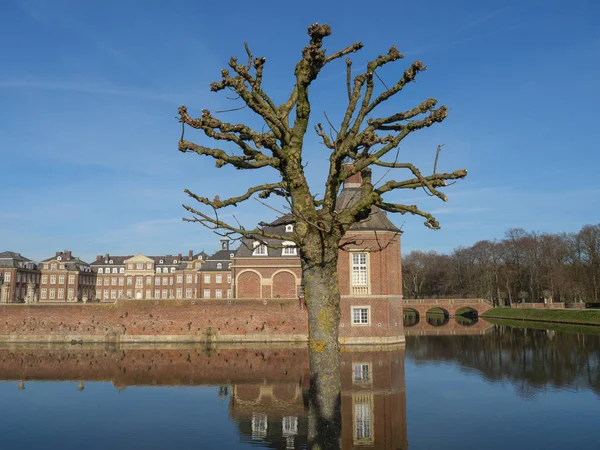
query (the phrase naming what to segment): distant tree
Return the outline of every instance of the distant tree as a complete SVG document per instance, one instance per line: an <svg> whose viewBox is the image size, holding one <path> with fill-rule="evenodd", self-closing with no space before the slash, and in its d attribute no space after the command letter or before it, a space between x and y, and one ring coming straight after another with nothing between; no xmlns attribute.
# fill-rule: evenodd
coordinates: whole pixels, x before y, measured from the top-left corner
<svg viewBox="0 0 600 450"><path fill-rule="evenodd" d="M186 140L183 134L179 142L179 150L213 158L218 168L228 166L243 170L273 169L280 181L253 186L239 196L223 200L217 197L212 200L185 190L192 199L210 208L209 214L187 204L183 207L194 216L190 219L224 234L244 237L284 240L283 236L269 233L262 227L246 228L237 223L226 222L217 212L223 208L236 205L257 195L264 200L274 194L287 200L291 222L295 224L292 240L298 247L302 266L302 279L308 312L309 332L309 356L314 389L318 393L320 429L335 417L340 389L338 343L339 305L340 297L337 281L338 250L349 244L342 238L353 224L367 217L372 208L376 207L387 212L423 216L427 227L437 229L441 226L432 215L416 206L390 202L384 198L391 192L407 189L422 189L430 195L446 201L446 196L439 190L448 185L447 181L465 178L467 170L459 170L449 173L438 173L435 163L431 174L425 175L412 163L399 161L399 144L407 137L417 131L443 121L449 110L430 97L411 109L384 116L376 116L377 107L393 98L425 68L421 61L413 62L395 82L376 93L377 70L404 57L395 46L368 63L365 69L352 78L352 61L346 58L348 103L341 121L328 133L321 123L316 123L315 130L329 154L329 167L322 187L323 197L318 199L310 189L305 175L304 142L311 118L310 88L325 66L363 48L360 42L328 55L323 47L323 39L332 34L329 25L312 24L307 30L311 41L303 50L294 70L295 80L288 98L279 104L264 90L263 77L266 61L264 57L254 57L246 44L247 62L242 64L233 56L229 61L229 69L221 70L221 80L211 84L211 91L233 91L247 108L264 120L265 130L260 131L242 123L230 123L217 119L209 110L202 110L201 117L193 118L184 105L179 108L180 122L185 126L200 130L208 137L236 147L239 152L231 153L219 148L208 147ZM343 181L359 173L363 180L359 199L344 211L336 209L336 201ZM388 181L378 186L372 179L372 167L407 170L410 178ZM316 448L327 441L313 436L311 445Z"/></svg>

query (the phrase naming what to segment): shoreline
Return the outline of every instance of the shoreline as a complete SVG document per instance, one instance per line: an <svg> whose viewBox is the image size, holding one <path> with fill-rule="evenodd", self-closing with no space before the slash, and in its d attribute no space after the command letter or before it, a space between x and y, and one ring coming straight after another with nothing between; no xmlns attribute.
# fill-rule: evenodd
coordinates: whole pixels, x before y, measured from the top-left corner
<svg viewBox="0 0 600 450"><path fill-rule="evenodd" d="M600 310L586 310L542 309L532 309L510 308L504 307L502 308L494 308L487 311L480 316L484 319L492 319L531 322L538 322L588 326L600 326Z"/></svg>

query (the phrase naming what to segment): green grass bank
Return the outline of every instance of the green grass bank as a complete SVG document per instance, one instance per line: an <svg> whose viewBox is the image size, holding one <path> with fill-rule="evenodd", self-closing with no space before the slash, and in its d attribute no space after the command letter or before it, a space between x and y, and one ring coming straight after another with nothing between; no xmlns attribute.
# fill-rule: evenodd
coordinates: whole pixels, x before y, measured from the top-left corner
<svg viewBox="0 0 600 450"><path fill-rule="evenodd" d="M481 315L484 319L491 318L530 321L559 323L568 324L591 325L600 325L600 310L577 310L545 309L531 309L509 308L494 308L487 311Z"/></svg>

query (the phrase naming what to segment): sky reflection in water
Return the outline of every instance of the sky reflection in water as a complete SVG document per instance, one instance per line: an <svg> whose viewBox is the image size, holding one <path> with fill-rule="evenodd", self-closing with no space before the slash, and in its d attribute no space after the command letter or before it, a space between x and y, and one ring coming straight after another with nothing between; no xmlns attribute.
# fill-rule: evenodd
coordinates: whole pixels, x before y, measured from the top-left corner
<svg viewBox="0 0 600 450"><path fill-rule="evenodd" d="M302 348L135 349L22 347L0 350L0 426L3 449L183 449L302 448L306 445L308 369L306 350ZM588 449L600 448L600 434L596 433L600 390L600 336L487 326L482 335L448 336L408 334L406 349L373 352L353 351L342 354L342 440L344 448L421 449Z"/></svg>

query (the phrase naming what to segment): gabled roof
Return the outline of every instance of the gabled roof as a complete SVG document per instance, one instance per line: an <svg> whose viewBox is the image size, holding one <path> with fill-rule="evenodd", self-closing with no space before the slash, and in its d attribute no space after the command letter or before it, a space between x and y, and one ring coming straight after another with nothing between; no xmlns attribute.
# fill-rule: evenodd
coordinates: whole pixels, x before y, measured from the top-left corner
<svg viewBox="0 0 600 450"><path fill-rule="evenodd" d="M41 262L58 261L64 265L66 270L71 271L89 272L91 269L91 265L75 256L71 256L69 260L67 260L67 256L68 256L66 252L61 252L61 253L52 257L46 259ZM60 262L58 259L60 256Z"/></svg>
<svg viewBox="0 0 600 450"><path fill-rule="evenodd" d="M237 250L220 250L215 253L207 258L202 265L201 271L217 271L228 270L233 257L235 257ZM218 268L218 264L221 264L221 268Z"/></svg>
<svg viewBox="0 0 600 450"><path fill-rule="evenodd" d="M10 251L5 251L0 253L0 267L5 268L22 268L26 263L30 263L34 265L34 268L36 268L34 263L28 258L25 257L18 253Z"/></svg>

